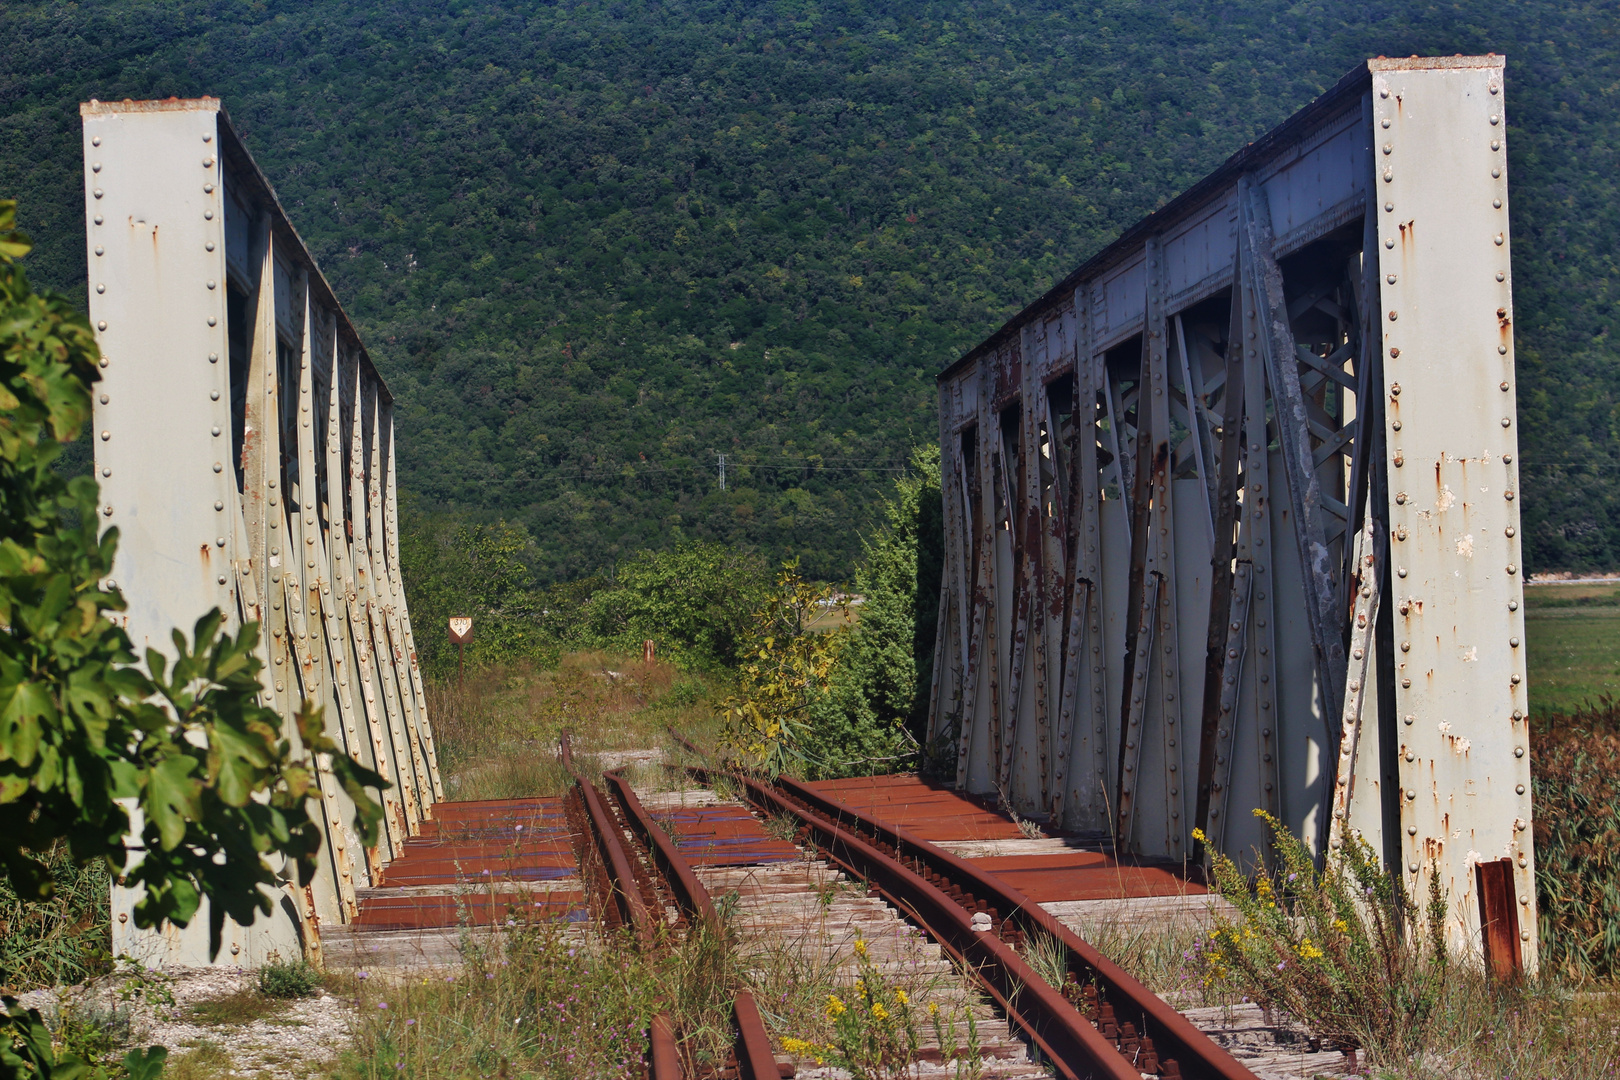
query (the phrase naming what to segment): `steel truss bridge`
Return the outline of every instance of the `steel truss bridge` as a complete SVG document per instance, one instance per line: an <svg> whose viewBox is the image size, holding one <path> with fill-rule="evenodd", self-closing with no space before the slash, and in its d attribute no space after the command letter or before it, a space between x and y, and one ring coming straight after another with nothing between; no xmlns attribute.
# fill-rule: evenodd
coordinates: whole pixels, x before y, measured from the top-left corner
<svg viewBox="0 0 1620 1080"><path fill-rule="evenodd" d="M319 815L327 837L312 881L288 881L273 916L243 928L227 920L219 962L251 966L278 956L320 955L320 925L351 922L357 911L357 890L372 886L443 795L399 567L392 399L348 318L215 98L82 105L89 301L102 355L95 410L95 458L105 524L121 530L113 580L127 598L126 628L137 648L168 649L170 633L218 606L233 633L250 620L262 624L263 699L282 713L285 736L298 744L292 717L306 700L323 706L328 736L390 781L380 847L364 850L350 827L354 806L326 768L319 771ZM208 964L207 912L182 931L138 932L129 919L137 894L114 887L113 950L152 963Z"/></svg>
<svg viewBox="0 0 1620 1080"><path fill-rule="evenodd" d="M956 763L956 784L1075 829L1110 834L1121 850L1196 867L1214 850L1248 863L1274 857L1261 809L1324 853L1357 832L1422 896L1431 872L1450 890L1450 940L1501 970L1534 964L1536 941L1522 588L1502 57L1372 60L1095 256L938 377L946 549L929 739Z"/></svg>

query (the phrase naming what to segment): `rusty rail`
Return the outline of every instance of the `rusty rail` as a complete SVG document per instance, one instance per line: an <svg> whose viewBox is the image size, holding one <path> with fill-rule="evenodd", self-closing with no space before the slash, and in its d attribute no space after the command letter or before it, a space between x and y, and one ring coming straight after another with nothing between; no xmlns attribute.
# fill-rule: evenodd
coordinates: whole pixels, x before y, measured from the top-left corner
<svg viewBox="0 0 1620 1080"><path fill-rule="evenodd" d="M1084 1003L1094 1025L1108 1027L1105 1010L1121 1033L1129 1022L1137 1041L1151 1039L1152 1053L1166 1063L1173 1061L1180 1072L1160 1074L1185 1076L1189 1080L1254 1080L1254 1075L1195 1027L1187 1019L1021 892L935 845L830 798L801 783L784 777L777 784L783 793L845 829L854 823L872 845L883 850L886 860L932 887L971 896L978 909L989 912L996 931L1020 941L1035 933L1045 933L1065 947L1069 960L1069 978L1063 990L1071 1013ZM1087 985L1095 987L1095 996L1086 992Z"/></svg>
<svg viewBox="0 0 1620 1080"><path fill-rule="evenodd" d="M659 920L642 898L643 875L637 872L640 862L626 849L619 823L609 809L606 800L573 761L569 735L563 733L559 753L565 767L573 775L586 808L593 835L609 873L613 898L643 949L653 947L657 941L656 928ZM629 783L616 771L604 775L632 832L646 845L666 888L693 926L702 925L708 932L720 933L724 928L708 892L671 839L640 803ZM763 1021L751 992L739 987L733 999L734 1053L739 1080L782 1080L793 1075L792 1067L777 1065ZM680 1064L679 1044L669 1014L657 1013L649 1030L651 1080L690 1080Z"/></svg>
<svg viewBox="0 0 1620 1080"><path fill-rule="evenodd" d="M729 774L758 809L797 818L827 856L847 872L869 883L972 972L980 985L1064 1078L1138 1080L1143 1073L1189 1080L1256 1080L1249 1071L1157 996L1024 895L937 846L847 806L789 778L780 778L774 787L745 776ZM1017 950L1035 933L1045 933L1066 948L1069 970L1063 987L1053 987L1032 970ZM672 731L678 743L701 758L703 752ZM711 770L695 768L693 774L707 781Z"/></svg>

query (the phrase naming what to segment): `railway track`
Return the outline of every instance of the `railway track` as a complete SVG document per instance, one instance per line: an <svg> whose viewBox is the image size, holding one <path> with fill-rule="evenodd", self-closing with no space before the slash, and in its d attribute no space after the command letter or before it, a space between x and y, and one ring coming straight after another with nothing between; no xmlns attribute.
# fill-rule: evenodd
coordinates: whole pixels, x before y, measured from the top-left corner
<svg viewBox="0 0 1620 1080"><path fill-rule="evenodd" d="M581 870L598 883L599 909L606 925L628 928L642 949L667 947L670 933L684 927L686 933L724 934L724 926L709 893L663 828L643 807L629 783L616 771L602 776L611 794L604 794L573 762L569 738L564 734L561 749L564 765L573 773L591 855L581 859ZM649 1030L649 1080L784 1080L795 1075L792 1065L778 1066L756 1001L748 988L733 987L731 1022L734 1036L728 1056L718 1068L705 1069L681 1053L680 1035L670 1014L658 1013ZM666 897L676 913L674 928L666 920Z"/></svg>
<svg viewBox="0 0 1620 1080"><path fill-rule="evenodd" d="M703 784L724 776L744 792L747 803L766 817L786 816L797 824L799 839L850 876L863 881L933 939L964 968L1059 1077L1068 1080L1140 1080L1144 1075L1175 1080L1255 1080L1254 1074L1151 991L1020 892L938 846L785 777L773 785L742 775L697 766L689 772ZM1055 986L1032 965L1033 949L1059 959L1064 976ZM677 742L702 759L701 752L677 735Z"/></svg>

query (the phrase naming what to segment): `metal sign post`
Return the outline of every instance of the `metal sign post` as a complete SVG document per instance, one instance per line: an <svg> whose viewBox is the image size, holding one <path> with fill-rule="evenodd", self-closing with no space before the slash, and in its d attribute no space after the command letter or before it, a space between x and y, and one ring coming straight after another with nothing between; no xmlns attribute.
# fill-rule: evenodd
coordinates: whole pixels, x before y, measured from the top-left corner
<svg viewBox="0 0 1620 1080"><path fill-rule="evenodd" d="M464 669L464 646L472 640L473 632L473 622L471 618L465 617L451 617L448 622L450 641L458 646L458 691L462 688Z"/></svg>

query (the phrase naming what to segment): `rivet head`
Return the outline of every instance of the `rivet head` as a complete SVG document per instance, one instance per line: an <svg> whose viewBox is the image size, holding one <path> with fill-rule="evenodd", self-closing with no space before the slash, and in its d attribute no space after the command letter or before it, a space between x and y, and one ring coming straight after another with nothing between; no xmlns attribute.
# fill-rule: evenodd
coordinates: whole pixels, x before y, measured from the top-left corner
<svg viewBox="0 0 1620 1080"><path fill-rule="evenodd" d="M1385 240L1385 245L1386 249L1391 249L1395 246L1393 238L1389 238Z"/></svg>
<svg viewBox="0 0 1620 1080"><path fill-rule="evenodd" d="M100 436L103 441L109 441L111 436L110 431L108 430L103 430Z"/></svg>
<svg viewBox="0 0 1620 1080"><path fill-rule="evenodd" d="M205 194L212 194L214 190L214 186L212 183L204 184L204 189Z"/></svg>
<svg viewBox="0 0 1620 1080"><path fill-rule="evenodd" d="M214 156L207 156L202 159L202 166L206 168L211 168L215 162Z"/></svg>
<svg viewBox="0 0 1620 1080"><path fill-rule="evenodd" d="M1493 114L1490 118L1490 124L1494 126L1498 125L1501 119L1499 114Z"/></svg>
<svg viewBox="0 0 1620 1080"><path fill-rule="evenodd" d="M1409 863L1409 872L1416 874L1419 869L1419 865L1415 862L1411 862L1413 863Z"/></svg>
<svg viewBox="0 0 1620 1080"><path fill-rule="evenodd" d="M1508 526L1505 530L1505 535L1510 538L1516 535L1516 529L1512 526Z"/></svg>
<svg viewBox="0 0 1620 1080"><path fill-rule="evenodd" d="M1408 570L1404 567L1400 567L1397 571L1397 575L1403 579L1408 576Z"/></svg>
<svg viewBox="0 0 1620 1080"><path fill-rule="evenodd" d="M1382 128L1387 129L1391 126L1391 120L1388 118L1386 118L1381 121Z"/></svg>
<svg viewBox="0 0 1620 1080"><path fill-rule="evenodd" d="M220 547L224 546L226 541L224 537L222 536L216 538L216 546Z"/></svg>
<svg viewBox="0 0 1620 1080"><path fill-rule="evenodd" d="M213 471L217 474L223 472L223 466L221 462L216 462L213 466Z"/></svg>
<svg viewBox="0 0 1620 1080"><path fill-rule="evenodd" d="M211 241L205 242L205 251L210 252L215 251L215 244Z"/></svg>
<svg viewBox="0 0 1620 1080"><path fill-rule="evenodd" d="M226 577L223 575L217 576L217 583L220 585L225 585L227 581Z"/></svg>
<svg viewBox="0 0 1620 1080"><path fill-rule="evenodd" d="M224 507L224 501L216 500L214 507L216 511L223 511Z"/></svg>
<svg viewBox="0 0 1620 1080"><path fill-rule="evenodd" d="M1409 641L1401 643L1401 651L1404 653L1409 652L1411 648L1411 645Z"/></svg>
<svg viewBox="0 0 1620 1080"><path fill-rule="evenodd" d="M1401 387L1399 383L1391 384L1390 393L1392 397L1398 397L1401 391Z"/></svg>
<svg viewBox="0 0 1620 1080"><path fill-rule="evenodd" d="M109 504L103 507L103 512L104 516L112 517L113 511L113 507Z"/></svg>
<svg viewBox="0 0 1620 1080"><path fill-rule="evenodd" d="M1499 344L1498 349L1499 355L1505 355L1507 351L1507 346L1504 344Z"/></svg>
<svg viewBox="0 0 1620 1080"><path fill-rule="evenodd" d="M103 225L103 219L102 215L98 214L93 217L93 223L98 226Z"/></svg>
<svg viewBox="0 0 1620 1080"><path fill-rule="evenodd" d="M1502 246L1505 242L1505 235L1499 232L1494 238L1494 244L1497 246Z"/></svg>
<svg viewBox="0 0 1620 1080"><path fill-rule="evenodd" d="M1392 273L1386 276L1386 282L1389 284L1395 284L1397 280L1397 276Z"/></svg>
<svg viewBox="0 0 1620 1080"><path fill-rule="evenodd" d="M107 329L107 324L104 320L102 321L98 321L97 326L99 330L104 331Z"/></svg>
<svg viewBox="0 0 1620 1080"><path fill-rule="evenodd" d="M111 477L112 471L110 468L111 467L103 467L101 471L101 475L105 478Z"/></svg>
<svg viewBox="0 0 1620 1080"><path fill-rule="evenodd" d="M101 246L97 246L94 250L95 255L99 257L104 255L104 248Z"/></svg>
<svg viewBox="0 0 1620 1080"><path fill-rule="evenodd" d="M1493 209L1501 209L1502 203L1500 199L1493 199Z"/></svg>
<svg viewBox="0 0 1620 1080"><path fill-rule="evenodd" d="M1501 146L1500 140L1492 140L1491 145L1491 149L1494 153L1494 151L1499 151Z"/></svg>
<svg viewBox="0 0 1620 1080"><path fill-rule="evenodd" d="M1393 171L1389 168L1385 168L1383 175L1383 180L1387 183L1393 181ZM1386 245L1393 247L1392 241Z"/></svg>
<svg viewBox="0 0 1620 1080"><path fill-rule="evenodd" d="M1394 457L1393 462L1394 466L1398 468L1404 464L1404 459L1402 455L1398 454Z"/></svg>
<svg viewBox="0 0 1620 1080"><path fill-rule="evenodd" d="M100 147L101 143L101 140L99 136L96 136L91 139L92 146Z"/></svg>
<svg viewBox="0 0 1620 1080"><path fill-rule="evenodd" d="M210 396L211 400L218 401L220 397L220 393L217 389L210 392Z"/></svg>
<svg viewBox="0 0 1620 1080"><path fill-rule="evenodd" d="M1389 90L1386 88L1380 90L1380 99L1387 99L1389 96Z"/></svg>
<svg viewBox="0 0 1620 1080"><path fill-rule="evenodd" d="M204 216L205 220L212 220L213 216L213 212L210 208L209 210L205 210Z"/></svg>
<svg viewBox="0 0 1620 1080"><path fill-rule="evenodd" d="M106 289L105 284L103 283L98 283L96 287L96 292L99 294L104 294Z"/></svg>
<svg viewBox="0 0 1620 1080"><path fill-rule="evenodd" d="M211 429L211 432L214 437L218 437L221 433L221 429L216 426Z"/></svg>
<svg viewBox="0 0 1620 1080"><path fill-rule="evenodd" d="M1521 940L1526 942L1530 940L1530 932L1527 930L1521 930Z"/></svg>
<svg viewBox="0 0 1620 1080"><path fill-rule="evenodd" d="M1511 637L1509 640L1510 647L1515 648L1519 647L1519 639L1516 637Z"/></svg>
<svg viewBox="0 0 1620 1080"><path fill-rule="evenodd" d="M207 320L207 326L213 327L217 325L217 318L214 316L209 316Z"/></svg>
<svg viewBox="0 0 1620 1080"><path fill-rule="evenodd" d="M217 288L217 283L213 280L209 280L206 287L210 290L213 290Z"/></svg>
<svg viewBox="0 0 1620 1080"><path fill-rule="evenodd" d="M1391 322L1398 320L1398 313L1392 310L1388 314L1388 318Z"/></svg>
<svg viewBox="0 0 1620 1080"><path fill-rule="evenodd" d="M1401 492L1396 495L1395 501L1399 505L1404 505L1407 500L1407 496L1405 492Z"/></svg>
<svg viewBox="0 0 1620 1080"><path fill-rule="evenodd" d="M1394 347L1389 350L1391 358L1398 358L1401 354L1401 350L1397 347Z"/></svg>
<svg viewBox="0 0 1620 1080"><path fill-rule="evenodd" d="M1499 85L1493 83L1489 87L1489 92L1493 95L1497 95L1500 91Z"/></svg>
<svg viewBox="0 0 1620 1080"><path fill-rule="evenodd" d="M1510 388L1509 383L1505 381L1500 383L1499 387L1502 392L1508 392Z"/></svg>
<svg viewBox="0 0 1620 1080"><path fill-rule="evenodd" d="M1509 490L1504 493L1505 500L1509 501L1513 501L1515 497L1514 491Z"/></svg>
<svg viewBox="0 0 1620 1080"><path fill-rule="evenodd" d="M1523 795L1525 791L1525 787L1522 783L1516 786L1516 794Z"/></svg>
<svg viewBox="0 0 1620 1080"><path fill-rule="evenodd" d="M1507 428L1511 426L1511 418L1507 417L1503 417L1501 421L1501 427Z"/></svg>
<svg viewBox="0 0 1620 1080"><path fill-rule="evenodd" d="M1499 282L1505 282L1505 274L1502 272L1497 272L1495 276L1495 280Z"/></svg>
<svg viewBox="0 0 1620 1080"><path fill-rule="evenodd" d="M1524 747L1520 746L1515 748L1514 752L1516 758L1522 758L1525 753Z"/></svg>
<svg viewBox="0 0 1620 1080"><path fill-rule="evenodd" d="M1518 610L1519 605L1517 600L1510 600L1508 603L1508 610L1511 612Z"/></svg>
<svg viewBox="0 0 1620 1080"><path fill-rule="evenodd" d="M97 199L101 199L104 194L103 190L99 188L93 189L93 197Z"/></svg>
<svg viewBox="0 0 1620 1080"><path fill-rule="evenodd" d="M1491 172L1492 178L1500 178L1501 174L1501 170L1498 168L1493 168Z"/></svg>
<svg viewBox="0 0 1620 1080"><path fill-rule="evenodd" d="M100 172L102 168L102 164L99 162L94 162L92 165L92 171L96 173Z"/></svg>
<svg viewBox="0 0 1620 1080"><path fill-rule="evenodd" d="M104 369L108 367L110 363L110 357L102 356L99 361L99 366Z"/></svg>
<svg viewBox="0 0 1620 1080"><path fill-rule="evenodd" d="M217 363L219 358L217 353L210 353L208 358L210 363Z"/></svg>
<svg viewBox="0 0 1620 1080"><path fill-rule="evenodd" d="M1408 788L1405 793L1408 801L1415 800L1416 796L1415 789Z"/></svg>
<svg viewBox="0 0 1620 1080"><path fill-rule="evenodd" d="M1506 572L1510 575L1515 575L1517 570L1516 564L1508 564L1506 567Z"/></svg>

